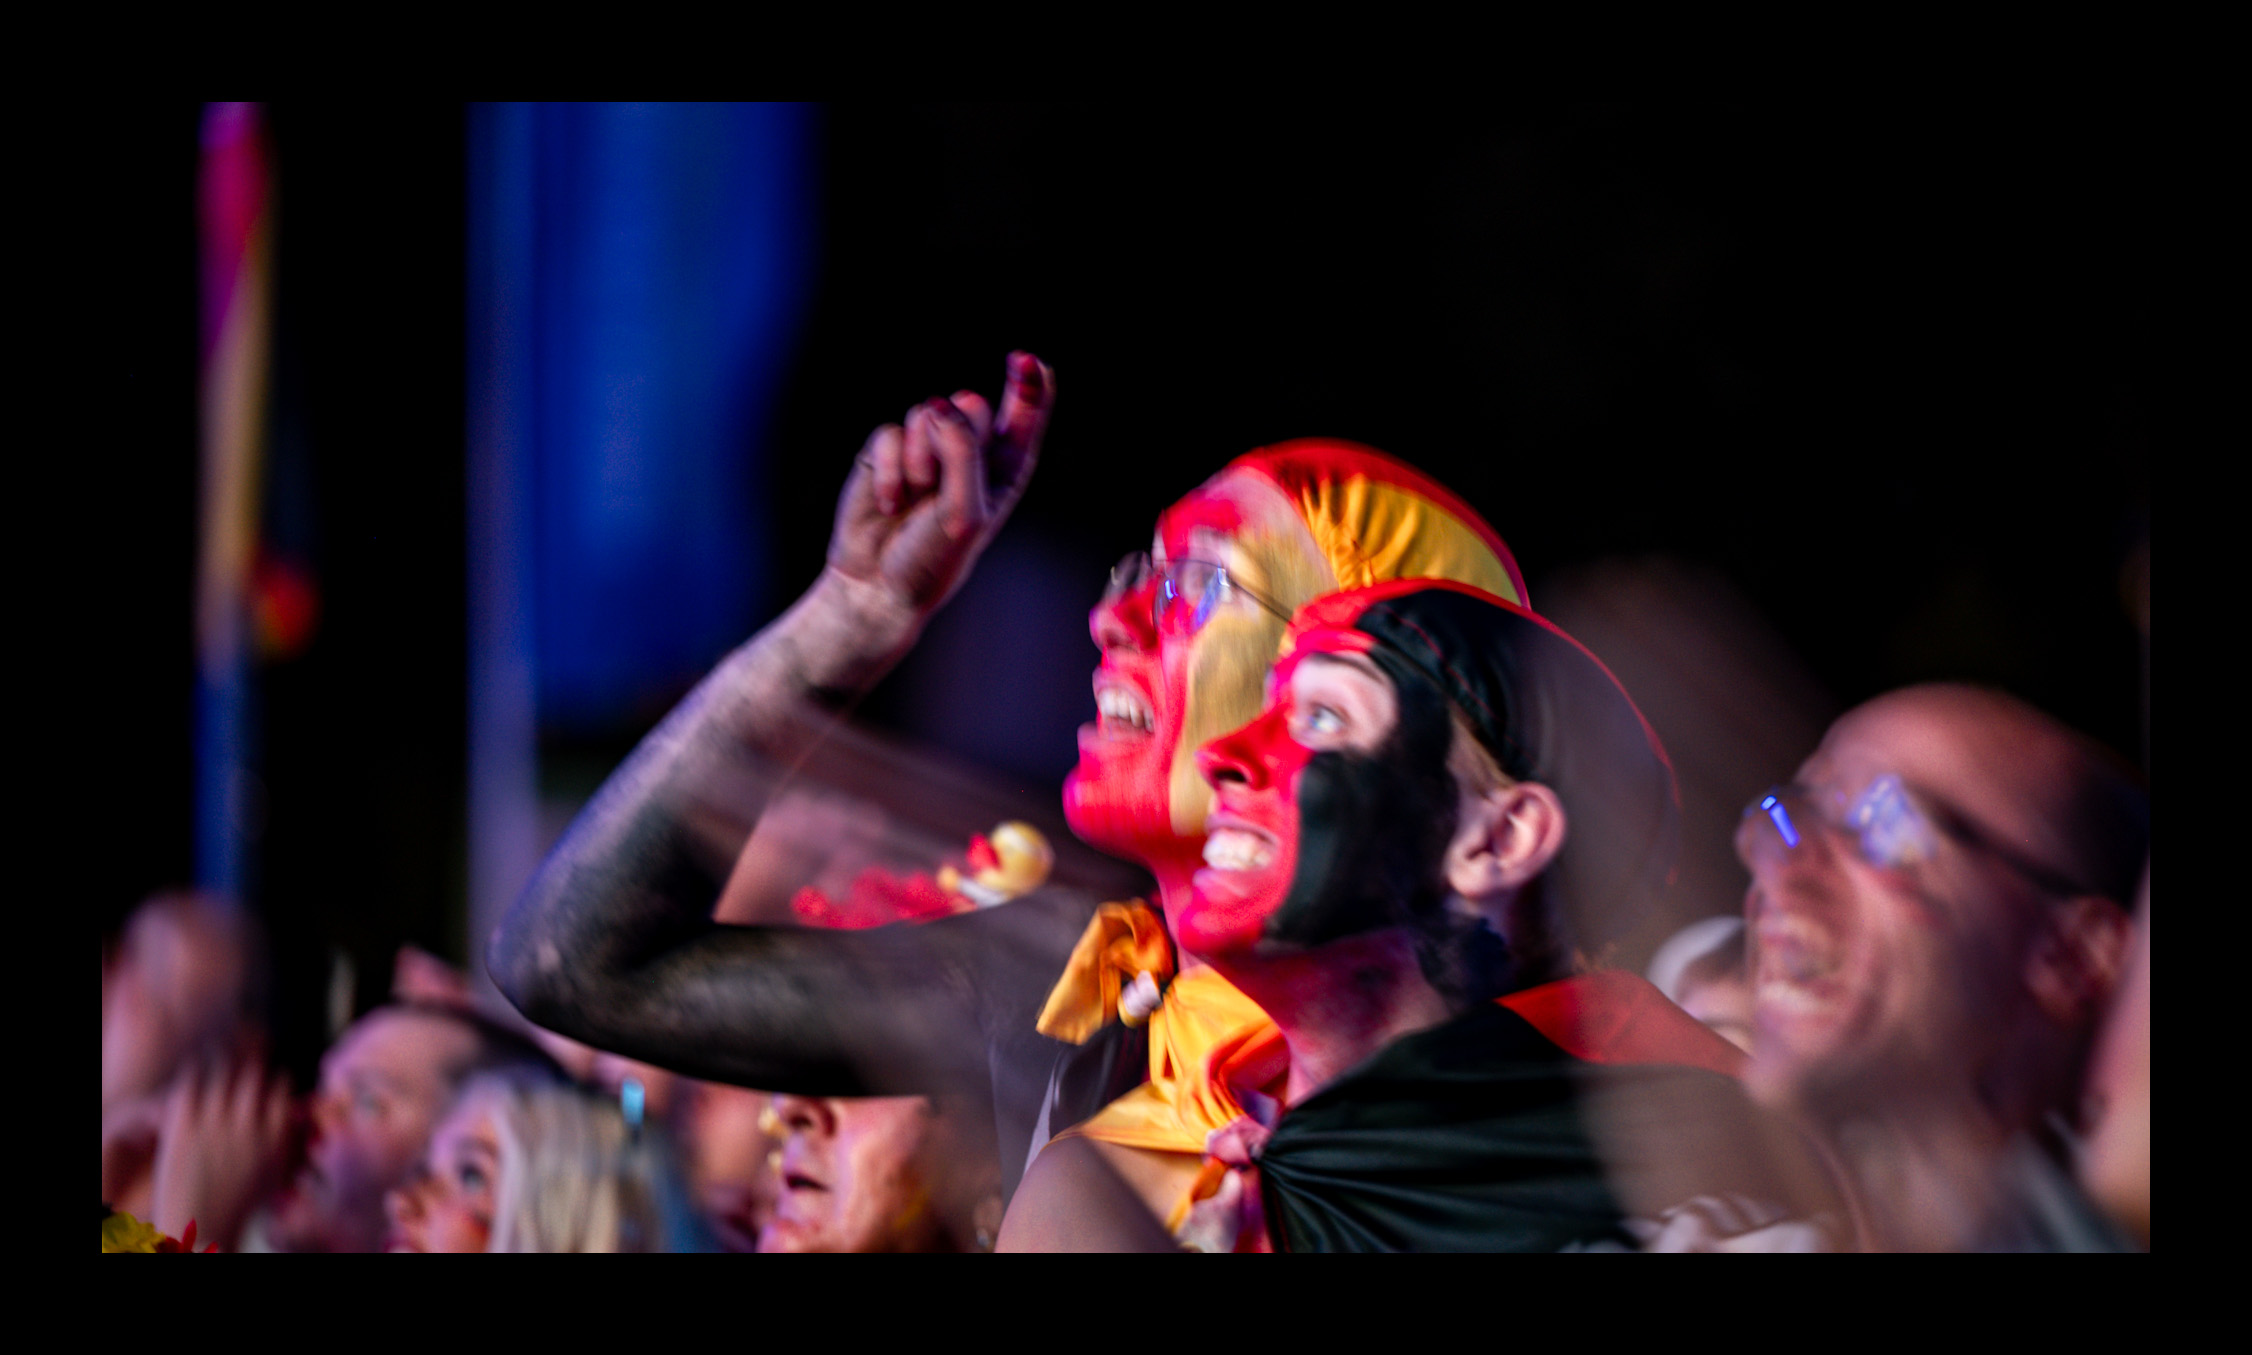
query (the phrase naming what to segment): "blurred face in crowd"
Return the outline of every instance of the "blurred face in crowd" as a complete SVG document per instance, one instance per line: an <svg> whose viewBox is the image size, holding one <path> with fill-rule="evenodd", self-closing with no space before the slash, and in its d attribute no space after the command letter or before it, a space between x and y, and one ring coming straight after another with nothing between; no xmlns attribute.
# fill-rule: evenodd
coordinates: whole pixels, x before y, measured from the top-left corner
<svg viewBox="0 0 2252 1355"><path fill-rule="evenodd" d="M390 1225L384 1248L391 1252L480 1253L486 1250L492 1233L500 1174L500 1150L491 1115L479 1106L465 1105L446 1118L433 1132L426 1153L402 1187L389 1193L386 1202Z"/></svg>
<svg viewBox="0 0 2252 1355"><path fill-rule="evenodd" d="M323 1059L320 1088L314 1100L311 1139L304 1168L277 1202L274 1221L277 1243L292 1250L375 1251L384 1236L384 1195L407 1177L454 1092L455 1074L475 1057L475 1036L466 1026L438 1015L387 1007L373 1012L351 1027Z"/></svg>
<svg viewBox="0 0 2252 1355"><path fill-rule="evenodd" d="M2069 886L2060 883L2071 854L2057 826L2066 821L2060 799L2076 774L2071 747L2056 730L2020 707L1965 689L1922 688L1882 697L1840 718L1777 804L1749 808L1736 838L1739 855L1754 876L1745 910L1754 1024L1751 1088L1765 1100L1804 1106L1867 1101L1919 1088L1966 1094L2028 1018L2068 1019L2073 1002L2050 958L2072 948L2044 945Z"/></svg>
<svg viewBox="0 0 2252 1355"><path fill-rule="evenodd" d="M1284 612L1336 584L1303 520L1278 488L1254 474L1224 473L1171 507L1162 518L1151 555L1159 569L1127 588L1115 588L1091 614L1091 633L1103 656L1094 680L1099 718L1079 731L1080 761L1066 784L1065 808L1075 833L1093 845L1145 862L1192 857L1201 840L1210 794L1194 764L1194 749L1256 716L1286 620L1254 599L1261 596ZM1193 591L1211 578L1207 569L1176 575L1169 595L1164 570L1192 561L1224 569L1233 586Z"/></svg>
<svg viewBox="0 0 2252 1355"><path fill-rule="evenodd" d="M757 1251L759 1236L774 1214L779 1185L769 1158L781 1145L767 1131L771 1095L718 1083L686 1082L678 1097L677 1121L683 1170L693 1199L721 1245L731 1251Z"/></svg>
<svg viewBox="0 0 2252 1355"><path fill-rule="evenodd" d="M978 1238L976 1213L990 1192L994 1207L990 1227L998 1223L991 1145L974 1145L928 1098L809 1098L783 1095L773 1098L774 1119L783 1138L778 1165L780 1196L758 1242L761 1252L924 1252L965 1250L989 1244Z"/></svg>
<svg viewBox="0 0 2252 1355"><path fill-rule="evenodd" d="M223 1039L243 1002L243 991L252 976L248 925L214 900L192 896L158 897L138 909L126 928L116 957L105 961L102 1066L103 1103L106 1107L159 1090L198 1043Z"/></svg>

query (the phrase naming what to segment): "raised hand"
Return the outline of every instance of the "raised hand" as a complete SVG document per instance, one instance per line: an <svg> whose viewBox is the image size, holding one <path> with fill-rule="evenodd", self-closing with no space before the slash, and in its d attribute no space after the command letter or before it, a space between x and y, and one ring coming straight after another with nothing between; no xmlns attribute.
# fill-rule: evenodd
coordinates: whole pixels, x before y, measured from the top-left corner
<svg viewBox="0 0 2252 1355"><path fill-rule="evenodd" d="M154 1221L159 1229L178 1237L193 1219L201 1237L231 1251L259 1198L284 1180L295 1128L295 1103L285 1079L266 1070L259 1058L238 1056L215 1065L192 1067L175 1079L165 1103L154 1168Z"/></svg>
<svg viewBox="0 0 2252 1355"><path fill-rule="evenodd" d="M999 529L1029 480L1054 402L1052 371L1030 353L1016 352L1008 358L1005 386L997 410L972 391L918 405L901 425L885 425L869 436L840 500L828 561L832 573L878 592L889 603L925 617L957 589L973 563Z"/></svg>

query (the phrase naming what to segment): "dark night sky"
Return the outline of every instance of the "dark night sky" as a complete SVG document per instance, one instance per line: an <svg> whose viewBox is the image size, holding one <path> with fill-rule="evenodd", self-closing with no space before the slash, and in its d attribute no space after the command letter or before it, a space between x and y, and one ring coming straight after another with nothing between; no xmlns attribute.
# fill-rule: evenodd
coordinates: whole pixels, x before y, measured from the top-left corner
<svg viewBox="0 0 2252 1355"><path fill-rule="evenodd" d="M2142 652L2122 594L2122 568L2146 535L2156 190L2137 129L2105 115L1829 120L1794 109L1351 107L1209 111L1138 105L831 108L824 117L820 277L767 451L777 609L818 570L834 491L866 431L930 394L995 384L1007 349L1033 347L1057 368L1061 398L1045 464L995 556L1014 562L985 613L948 619L950 643L1002 647L1028 621L1062 633L1022 651L1067 688L1052 717L1076 721L1093 652L1073 631L1111 559L1145 541L1155 513L1243 449L1302 434L1355 437L1418 463L1488 513L1534 582L1604 556L1667 554L1730 579L1840 704L1910 681L1955 676L2005 685L2144 762ZM461 892L463 114L458 107L274 106L281 179L283 421L311 469L300 493L326 595L321 637L295 673L270 674L270 726L307 790L270 833L275 888L338 888L376 921L334 933L371 952L409 936L440 944ZM189 612L194 487L193 104L119 110L103 132L117 168L95 215L122 374L113 446L124 500L96 568L126 614L87 668L118 691L140 767L118 817L133 839L99 874L105 919L189 869ZM920 730L937 717L912 665L869 705L873 718ZM1070 753L1014 757L1027 775Z"/></svg>

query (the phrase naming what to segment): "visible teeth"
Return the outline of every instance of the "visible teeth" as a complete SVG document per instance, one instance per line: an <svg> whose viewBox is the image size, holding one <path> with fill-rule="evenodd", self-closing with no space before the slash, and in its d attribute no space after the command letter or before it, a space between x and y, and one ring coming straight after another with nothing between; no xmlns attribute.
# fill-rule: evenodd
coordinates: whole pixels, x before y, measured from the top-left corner
<svg viewBox="0 0 2252 1355"><path fill-rule="evenodd" d="M1220 870L1235 871L1257 869L1267 864L1272 859L1272 850L1264 840L1253 834L1233 829L1222 829L1210 834L1204 847L1203 858L1207 865Z"/></svg>
<svg viewBox="0 0 2252 1355"><path fill-rule="evenodd" d="M1829 937L1819 930L1794 919L1763 925L1758 937L1759 969L1762 991L1774 984L1812 984L1828 976L1839 967L1840 959Z"/></svg>
<svg viewBox="0 0 2252 1355"><path fill-rule="evenodd" d="M1785 979L1767 979L1757 986L1756 1000L1762 1012L1772 1015L1807 1014L1819 1013L1827 1009L1829 1002L1819 991Z"/></svg>
<svg viewBox="0 0 2252 1355"><path fill-rule="evenodd" d="M1104 720L1112 724L1130 726L1145 732L1154 732L1154 719L1147 705L1129 691L1115 687L1104 687L1097 692L1098 710Z"/></svg>

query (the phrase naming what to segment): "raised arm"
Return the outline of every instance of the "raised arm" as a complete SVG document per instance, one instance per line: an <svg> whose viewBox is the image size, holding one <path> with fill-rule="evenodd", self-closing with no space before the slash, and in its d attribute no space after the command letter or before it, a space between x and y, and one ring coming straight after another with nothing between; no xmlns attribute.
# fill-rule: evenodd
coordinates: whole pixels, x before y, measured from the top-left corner
<svg viewBox="0 0 2252 1355"><path fill-rule="evenodd" d="M700 1076L767 1088L833 1094L920 1091L983 1063L964 977L906 929L851 933L718 926L710 918L729 870L780 776L816 746L836 717L910 649L930 616L956 590L1022 493L1036 458L1053 400L1053 374L1031 354L1012 354L998 409L971 392L927 403L870 436L840 497L827 566L817 583L784 615L726 658L614 773L567 832L490 941L487 959L494 981L531 1021L586 1043Z"/></svg>

